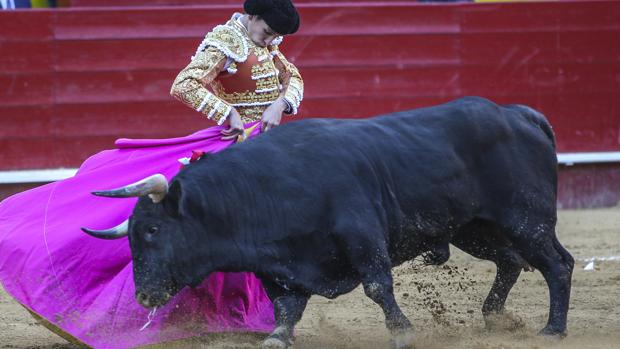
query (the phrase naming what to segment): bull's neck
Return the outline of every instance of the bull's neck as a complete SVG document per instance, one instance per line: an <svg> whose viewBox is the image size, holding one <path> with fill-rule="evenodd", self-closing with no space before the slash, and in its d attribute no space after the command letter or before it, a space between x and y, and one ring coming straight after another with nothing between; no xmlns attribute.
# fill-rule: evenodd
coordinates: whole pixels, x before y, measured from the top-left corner
<svg viewBox="0 0 620 349"><path fill-rule="evenodd" d="M192 268L200 268L200 276L206 278L210 273L218 271L228 272L255 271L257 266L249 262L258 260L256 248L259 244L257 240L257 233L252 230L253 222L257 219L256 214L252 208L260 205L251 188L247 186L252 175L251 171L245 166L239 166L218 155L229 155L227 154L215 154L210 157L206 158L203 163L199 162L183 174L183 180L191 197L190 201L191 207L200 207L199 211L195 211L192 215L197 221L190 230L193 237L189 239L187 248L193 251L196 255L192 263L197 265ZM204 183L217 183L217 185L208 185Z"/></svg>
<svg viewBox="0 0 620 349"><path fill-rule="evenodd" d="M217 272L254 272L256 266L249 261L257 261L255 248L256 244L251 234L240 233L239 231L227 233L209 234L208 226L204 228L196 240L200 245L206 247L196 249L198 253L197 263L201 266L201 277L206 278L210 273ZM245 234L245 238L240 237Z"/></svg>

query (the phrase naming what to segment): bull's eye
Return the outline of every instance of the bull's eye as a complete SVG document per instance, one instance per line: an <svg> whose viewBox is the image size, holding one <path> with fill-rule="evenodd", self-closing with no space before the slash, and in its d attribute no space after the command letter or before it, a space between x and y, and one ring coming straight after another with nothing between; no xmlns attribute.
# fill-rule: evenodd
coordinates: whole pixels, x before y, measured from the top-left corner
<svg viewBox="0 0 620 349"><path fill-rule="evenodd" d="M148 233L151 234L156 234L159 230L160 229L156 226L150 226L148 229Z"/></svg>

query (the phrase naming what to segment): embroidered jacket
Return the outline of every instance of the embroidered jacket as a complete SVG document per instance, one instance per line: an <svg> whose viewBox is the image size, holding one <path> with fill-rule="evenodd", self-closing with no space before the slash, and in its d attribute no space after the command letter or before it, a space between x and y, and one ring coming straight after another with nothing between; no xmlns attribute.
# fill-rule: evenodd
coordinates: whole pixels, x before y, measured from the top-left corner
<svg viewBox="0 0 620 349"><path fill-rule="evenodd" d="M239 20L241 14L235 13L226 24L217 26L207 34L192 58L190 64L179 73L174 82L170 92L172 96L220 124L225 121L233 107L238 111L244 123L260 120L263 111L281 95L288 105L287 112L295 115L303 97L303 81L296 67L288 61L278 49L283 37L278 38L267 47L256 46L251 40L245 28Z"/></svg>

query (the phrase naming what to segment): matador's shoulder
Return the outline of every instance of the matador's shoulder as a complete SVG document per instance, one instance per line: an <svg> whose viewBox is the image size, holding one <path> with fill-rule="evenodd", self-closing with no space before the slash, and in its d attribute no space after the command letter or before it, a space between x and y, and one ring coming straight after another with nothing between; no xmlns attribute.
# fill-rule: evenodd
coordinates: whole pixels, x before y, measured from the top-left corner
<svg viewBox="0 0 620 349"><path fill-rule="evenodd" d="M237 62L244 62L247 58L249 54L249 47L246 36L238 26L235 19L231 19L225 24L216 26L213 30L206 34L204 39L197 49L196 54L204 50L206 47L211 46L216 48L222 52L223 54Z"/></svg>

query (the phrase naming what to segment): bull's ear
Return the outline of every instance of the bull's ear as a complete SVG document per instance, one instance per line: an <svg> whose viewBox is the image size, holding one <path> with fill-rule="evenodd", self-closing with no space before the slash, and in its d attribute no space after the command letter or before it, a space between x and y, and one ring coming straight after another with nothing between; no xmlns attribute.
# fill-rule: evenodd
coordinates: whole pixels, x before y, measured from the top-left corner
<svg viewBox="0 0 620 349"><path fill-rule="evenodd" d="M162 202L167 213L174 217L179 217L183 215L184 211L184 192L182 183L178 180L176 180L171 183L167 194Z"/></svg>

